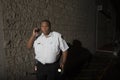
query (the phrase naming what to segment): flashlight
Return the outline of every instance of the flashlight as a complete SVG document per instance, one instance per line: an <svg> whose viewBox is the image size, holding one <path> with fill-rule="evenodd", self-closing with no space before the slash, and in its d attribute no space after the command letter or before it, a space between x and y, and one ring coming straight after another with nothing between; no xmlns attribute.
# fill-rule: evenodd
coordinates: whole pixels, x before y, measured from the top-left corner
<svg viewBox="0 0 120 80"><path fill-rule="evenodd" d="M58 68L58 72L60 72L61 74L62 70L61 68L60 68Z"/></svg>

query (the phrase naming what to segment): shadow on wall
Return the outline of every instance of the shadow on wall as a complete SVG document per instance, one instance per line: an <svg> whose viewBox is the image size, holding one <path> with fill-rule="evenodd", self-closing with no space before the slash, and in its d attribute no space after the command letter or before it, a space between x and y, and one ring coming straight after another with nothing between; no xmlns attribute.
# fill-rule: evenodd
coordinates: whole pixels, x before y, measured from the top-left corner
<svg viewBox="0 0 120 80"><path fill-rule="evenodd" d="M89 64L90 59L91 61L92 56L91 52L87 49L83 47L81 42L78 40L73 40L72 46L69 42L68 44L70 48L69 48L68 52L69 52L67 60L65 67L64 73L64 77L68 78L66 79L69 80L74 80L75 76L78 76L76 75L80 74L82 68L83 70L83 66L84 68L87 67Z"/></svg>

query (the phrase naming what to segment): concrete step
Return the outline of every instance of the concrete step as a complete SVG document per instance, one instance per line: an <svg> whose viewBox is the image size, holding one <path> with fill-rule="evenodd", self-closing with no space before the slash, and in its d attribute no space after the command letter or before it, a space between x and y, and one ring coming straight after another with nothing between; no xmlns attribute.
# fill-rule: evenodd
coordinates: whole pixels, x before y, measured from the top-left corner
<svg viewBox="0 0 120 80"><path fill-rule="evenodd" d="M114 56L112 56L108 54L102 54L98 53L95 55L94 56L88 66L84 68L84 67L80 70L79 75L78 74L75 78L75 80L98 80L96 79L100 77L98 76L101 76L107 68L108 67L110 67L108 66L112 64L112 60L114 60Z"/></svg>

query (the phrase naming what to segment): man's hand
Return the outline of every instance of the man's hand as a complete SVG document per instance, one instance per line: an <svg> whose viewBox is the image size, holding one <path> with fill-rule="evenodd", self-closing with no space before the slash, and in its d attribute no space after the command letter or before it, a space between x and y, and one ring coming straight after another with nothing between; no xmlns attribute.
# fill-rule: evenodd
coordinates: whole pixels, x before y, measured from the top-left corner
<svg viewBox="0 0 120 80"><path fill-rule="evenodd" d="M38 36L38 32L35 31L39 28L34 28L32 34L32 35L28 41L27 44L27 48L30 48L28 49L32 48L34 41L36 36Z"/></svg>
<svg viewBox="0 0 120 80"><path fill-rule="evenodd" d="M35 31L39 29L38 28L34 28L32 34L32 36L36 37L38 34L39 33Z"/></svg>
<svg viewBox="0 0 120 80"><path fill-rule="evenodd" d="M60 63L60 67L63 71L64 68L64 64L62 63Z"/></svg>

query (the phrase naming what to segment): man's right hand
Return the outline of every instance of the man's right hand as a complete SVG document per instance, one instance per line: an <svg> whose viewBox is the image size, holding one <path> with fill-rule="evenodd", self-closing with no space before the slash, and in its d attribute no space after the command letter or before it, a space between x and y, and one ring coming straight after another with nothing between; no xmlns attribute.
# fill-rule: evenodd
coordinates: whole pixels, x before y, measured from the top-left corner
<svg viewBox="0 0 120 80"><path fill-rule="evenodd" d="M40 34L34 30L37 30L39 28L34 28L32 34L32 35L28 41L27 44L27 48L30 48L28 49L32 48L35 38Z"/></svg>
<svg viewBox="0 0 120 80"><path fill-rule="evenodd" d="M38 34L39 33L35 31L39 28L34 28L32 34L32 36L36 37Z"/></svg>

